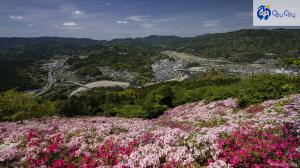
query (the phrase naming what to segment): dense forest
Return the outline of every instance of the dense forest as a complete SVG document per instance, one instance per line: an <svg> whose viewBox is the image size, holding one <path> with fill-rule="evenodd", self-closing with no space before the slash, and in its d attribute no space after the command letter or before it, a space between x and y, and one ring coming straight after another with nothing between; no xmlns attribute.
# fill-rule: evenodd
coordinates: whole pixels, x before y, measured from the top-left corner
<svg viewBox="0 0 300 168"><path fill-rule="evenodd" d="M97 43L93 40L85 39L59 38L55 37L42 37L40 38L0 38L0 72L1 70L0 79L1 83L0 84L0 90L3 90L13 88L17 88L20 90L28 90L40 87L44 84L40 76L48 74L43 70L42 70L38 62L43 60L47 60L57 55L72 55L78 48Z"/></svg>

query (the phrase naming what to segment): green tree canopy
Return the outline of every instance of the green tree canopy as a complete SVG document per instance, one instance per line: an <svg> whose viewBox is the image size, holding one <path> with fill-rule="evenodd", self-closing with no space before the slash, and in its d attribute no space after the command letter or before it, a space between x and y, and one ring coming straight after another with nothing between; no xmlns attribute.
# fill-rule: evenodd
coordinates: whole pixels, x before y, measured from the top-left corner
<svg viewBox="0 0 300 168"><path fill-rule="evenodd" d="M35 118L40 117L47 115L53 115L56 109L55 104L49 101L44 101L39 98L34 98L32 95L25 93L18 92L14 90L10 90L0 93L0 121L13 121L22 120L35 117Z"/></svg>

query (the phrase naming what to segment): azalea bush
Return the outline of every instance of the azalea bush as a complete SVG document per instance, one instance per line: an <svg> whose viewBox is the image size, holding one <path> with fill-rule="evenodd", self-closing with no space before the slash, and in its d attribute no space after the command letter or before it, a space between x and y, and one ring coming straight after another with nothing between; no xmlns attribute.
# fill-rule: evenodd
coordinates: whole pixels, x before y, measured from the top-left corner
<svg viewBox="0 0 300 168"><path fill-rule="evenodd" d="M126 158L133 152L135 148L144 143L146 143L152 138L152 134L145 134L129 142L125 145L122 145L115 141L110 140L106 140L103 144L94 147L89 147L87 151L79 153L80 144L80 139L74 137L68 140L64 139L62 134L55 131L48 130L47 132L43 131L30 130L23 144L25 144L34 151L29 150L26 154L26 162L23 164L29 167L40 167L44 165L50 166L53 168L61 168L66 167L70 168L75 167L86 167L109 166L115 166L125 161ZM52 136L47 137L45 133L52 134Z"/></svg>
<svg viewBox="0 0 300 168"><path fill-rule="evenodd" d="M210 168L229 167L275 167L279 165L283 167L299 167L299 151L300 147L299 140L300 125L299 121L300 109L300 93L277 100L270 100L247 109L239 109L235 99L230 99L213 102L206 104L202 101L187 104L168 110L158 118L150 120L128 118L106 117L94 117L62 118L58 117L24 120L22 125L18 122L0 122L0 167L27 167L78 168L109 167L118 168L122 167L131 168L139 167L143 168L156 167L168 168L179 167L206 167ZM244 126L249 126L242 129L238 129ZM291 123L284 125L287 121Z"/></svg>
<svg viewBox="0 0 300 168"><path fill-rule="evenodd" d="M265 130L259 129L253 129L245 127L241 129L232 132L228 134L225 133L221 134L220 138L218 141L218 147L223 151L220 156L221 159L230 164L234 167L300 167L300 150L299 146L300 144L299 137L300 139L299 133L293 128L293 124L286 124L283 126Z"/></svg>
<svg viewBox="0 0 300 168"><path fill-rule="evenodd" d="M36 121L31 121L30 123L22 125L5 123L0 123L0 167L41 167L64 168L73 168L78 167L82 168L105 167L157 167L157 166L169 168L179 166L186 166L193 161L192 153L184 146L177 145L177 141L183 138L187 133L177 128L172 129L168 127L154 128L150 121L137 120L131 119L126 120L114 118L95 118L86 119L82 118L74 119L52 119ZM12 129L16 132L11 133Z"/></svg>

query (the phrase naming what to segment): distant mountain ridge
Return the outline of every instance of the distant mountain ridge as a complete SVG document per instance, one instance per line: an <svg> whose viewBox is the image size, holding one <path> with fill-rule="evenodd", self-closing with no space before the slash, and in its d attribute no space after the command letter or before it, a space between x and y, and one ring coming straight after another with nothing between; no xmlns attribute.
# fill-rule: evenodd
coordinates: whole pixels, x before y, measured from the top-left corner
<svg viewBox="0 0 300 168"><path fill-rule="evenodd" d="M19 47L23 46L36 44L40 43L51 42L62 43L79 46L83 46L92 45L98 43L98 42L99 41L86 38L74 38L56 37L34 37L30 38L22 37L0 37L0 48L7 47Z"/></svg>
<svg viewBox="0 0 300 168"><path fill-rule="evenodd" d="M14 37L10 38L4 37L0 37L0 50L4 48L9 48L24 47L34 45L56 43L60 45L76 47L87 47L97 45L103 46L116 45L134 45L152 47L156 48L177 50L207 57L209 56L218 57L224 57L238 61L239 60L229 56L231 54L235 55L237 53L254 53L271 52L279 54L294 54L300 51L300 29L276 29L272 30L262 29L243 29L241 30L225 33L208 34L192 37L164 36L153 35L141 38L129 38L108 40L96 40L85 38L46 37L22 38Z"/></svg>
<svg viewBox="0 0 300 168"><path fill-rule="evenodd" d="M225 33L208 34L192 37L162 36L153 35L142 38L135 38L117 39L109 41L99 41L101 45L134 45L152 48L156 50L172 50L189 53L203 57L210 58L217 58L221 57L232 61L241 62L252 62L262 58L268 58L275 59L281 56L298 56L300 52L300 29L276 29L272 30L262 29L254 30L256 29L244 29L241 30Z"/></svg>

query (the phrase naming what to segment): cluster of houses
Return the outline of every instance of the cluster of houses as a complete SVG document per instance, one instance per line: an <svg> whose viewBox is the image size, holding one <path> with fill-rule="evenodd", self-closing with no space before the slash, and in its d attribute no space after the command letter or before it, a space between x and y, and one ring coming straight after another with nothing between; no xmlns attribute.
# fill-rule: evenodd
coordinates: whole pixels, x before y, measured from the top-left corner
<svg viewBox="0 0 300 168"><path fill-rule="evenodd" d="M295 76L300 74L300 69L290 68L285 68L267 67L258 67L260 68L249 66L227 66L224 70L232 73L249 74L265 73L278 74L283 74L291 76Z"/></svg>

